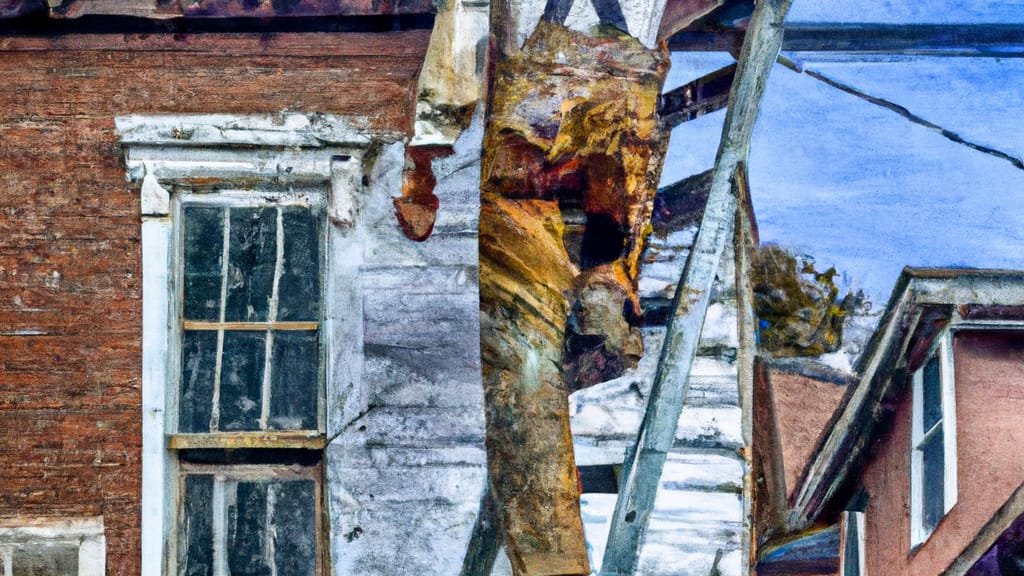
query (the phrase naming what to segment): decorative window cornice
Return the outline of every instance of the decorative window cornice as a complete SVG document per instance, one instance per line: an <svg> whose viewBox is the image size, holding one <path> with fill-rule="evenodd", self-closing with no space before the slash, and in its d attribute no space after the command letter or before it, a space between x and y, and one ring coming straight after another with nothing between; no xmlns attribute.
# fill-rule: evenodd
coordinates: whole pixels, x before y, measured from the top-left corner
<svg viewBox="0 0 1024 576"><path fill-rule="evenodd" d="M397 134L371 132L366 120L360 117L284 112L270 115L130 115L116 118L115 123L125 150L127 177L130 182L141 182L141 211L143 216L167 216L170 206L171 189L215 186L278 185L282 186L330 183L329 214L331 221L344 227L352 224L356 208L354 191L361 188L363 151L373 140L384 141L399 139ZM334 190L346 191L335 195Z"/></svg>

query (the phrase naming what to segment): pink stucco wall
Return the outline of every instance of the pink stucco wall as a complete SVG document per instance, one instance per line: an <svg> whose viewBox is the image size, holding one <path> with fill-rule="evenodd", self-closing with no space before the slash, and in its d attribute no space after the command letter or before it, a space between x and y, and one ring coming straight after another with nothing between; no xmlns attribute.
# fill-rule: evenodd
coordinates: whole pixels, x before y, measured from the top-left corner
<svg viewBox="0 0 1024 576"><path fill-rule="evenodd" d="M890 434L878 440L876 456L863 472L862 481L870 496L866 519L867 570L873 576L934 576L941 573L963 549L1024 479L1024 452L1021 448L1021 439L1024 435L1024 333L964 332L954 337L958 465L958 501L927 541L912 553L910 549L910 497L911 401L910 386L895 414L895 422Z"/></svg>
<svg viewBox="0 0 1024 576"><path fill-rule="evenodd" d="M798 484L801 475L846 391L846 387L808 377L772 371L770 377L783 460L786 497L791 498Z"/></svg>

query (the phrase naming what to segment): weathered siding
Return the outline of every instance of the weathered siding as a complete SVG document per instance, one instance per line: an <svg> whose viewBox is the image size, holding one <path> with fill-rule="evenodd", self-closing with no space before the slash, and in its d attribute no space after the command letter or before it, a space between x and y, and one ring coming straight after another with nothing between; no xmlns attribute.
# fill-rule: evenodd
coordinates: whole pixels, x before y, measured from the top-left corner
<svg viewBox="0 0 1024 576"><path fill-rule="evenodd" d="M0 516L103 516L107 533L109 574L139 573L141 288L138 186L128 184L113 118L132 113L276 112L283 109L369 116L375 129L397 132L407 129L416 73L427 43L428 30L379 35L247 36L203 36L8 38L0 40L0 234L0 487Z"/></svg>
<svg viewBox="0 0 1024 576"><path fill-rule="evenodd" d="M483 399L480 377L479 326L479 293L476 240L479 204L479 149L481 130L480 118L455 146L455 155L434 162L440 208L432 235L421 244L407 240L394 222L391 198L399 193L404 154L402 144L385 147L378 158L371 179L374 183L361 209L359 227L365 227L364 262L359 282L364 304L364 381L370 393L368 412L343 428L327 449L327 474L331 519L334 574L376 576L407 574L447 576L459 573L486 482Z"/></svg>
<svg viewBox="0 0 1024 576"><path fill-rule="evenodd" d="M745 560L743 486L746 469L741 392L737 358L739 346L734 251L728 246L718 271L690 377L688 393L678 422L673 449L668 453L647 532L642 543L637 573L646 576L704 575L716 570L724 576L741 576ZM571 394L570 411L577 465L616 464L622 462L628 446L634 444L649 396L666 330L661 326L643 329L645 353L636 369L621 377ZM650 300L672 295L689 251L694 229L687 229L662 237L651 235L640 280L641 296ZM584 494L581 502L592 568L601 565L616 495Z"/></svg>
<svg viewBox="0 0 1024 576"><path fill-rule="evenodd" d="M910 479L911 399L909 388L895 414L894 426L889 434L880 439L875 457L865 470L862 480L870 496L866 517L867 573L897 576L932 576L942 572L1024 479L1024 452L1020 451L1019 418L1024 409L1024 336L991 332L961 332L954 337L954 356L956 379L957 445L958 455L958 501L929 538L914 554L910 553Z"/></svg>

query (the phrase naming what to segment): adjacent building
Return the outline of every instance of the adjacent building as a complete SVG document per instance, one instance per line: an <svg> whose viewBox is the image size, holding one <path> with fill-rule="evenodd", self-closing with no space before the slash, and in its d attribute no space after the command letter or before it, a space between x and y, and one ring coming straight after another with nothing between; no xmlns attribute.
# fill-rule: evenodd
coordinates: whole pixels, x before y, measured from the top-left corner
<svg viewBox="0 0 1024 576"><path fill-rule="evenodd" d="M792 375L765 366L758 381L759 416L755 444L757 484L757 521L762 537L757 574L995 575L1020 573L1020 546L1021 486L1024 481L1024 461L1017 450L1018 416L1024 404L1024 315L1024 275L1018 272L959 269L907 269L902 275L852 380ZM809 400L826 409L817 412L797 404Z"/></svg>

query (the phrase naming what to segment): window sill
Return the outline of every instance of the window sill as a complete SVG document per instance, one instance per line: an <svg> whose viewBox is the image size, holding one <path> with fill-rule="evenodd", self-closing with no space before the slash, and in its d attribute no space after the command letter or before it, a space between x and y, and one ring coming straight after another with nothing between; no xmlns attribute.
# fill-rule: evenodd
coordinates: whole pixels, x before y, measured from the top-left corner
<svg viewBox="0 0 1024 576"><path fill-rule="evenodd" d="M275 431L273 432L243 432L200 434L174 434L168 436L168 448L177 450L188 449L232 449L255 448L287 448L310 449L323 449L327 444L325 436L321 432L311 431Z"/></svg>

